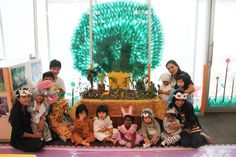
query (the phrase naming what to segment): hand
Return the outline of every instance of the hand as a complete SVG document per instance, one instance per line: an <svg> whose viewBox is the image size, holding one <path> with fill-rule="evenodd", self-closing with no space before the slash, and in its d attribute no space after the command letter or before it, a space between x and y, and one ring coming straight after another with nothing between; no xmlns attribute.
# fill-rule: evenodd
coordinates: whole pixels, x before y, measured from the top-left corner
<svg viewBox="0 0 236 157"><path fill-rule="evenodd" d="M78 127L82 127L84 122L83 121L83 120L78 119L76 122L76 126Z"/></svg>
<svg viewBox="0 0 236 157"><path fill-rule="evenodd" d="M40 119L40 122L38 124L38 129L39 131L43 131L45 127L45 121L42 119Z"/></svg>
<svg viewBox="0 0 236 157"><path fill-rule="evenodd" d="M35 111L38 111L40 109L41 105L42 104L36 104L36 106L34 108Z"/></svg>
<svg viewBox="0 0 236 157"><path fill-rule="evenodd" d="M42 133L40 132L34 132L33 135L35 138L41 138L42 137Z"/></svg>
<svg viewBox="0 0 236 157"><path fill-rule="evenodd" d="M109 128L108 130L112 135L113 131L113 128Z"/></svg>
<svg viewBox="0 0 236 157"><path fill-rule="evenodd" d="M107 131L107 128L103 128L99 130L99 132L103 132Z"/></svg>
<svg viewBox="0 0 236 157"><path fill-rule="evenodd" d="M174 130L182 127L181 126L180 124L172 124L168 127L172 130Z"/></svg>
<svg viewBox="0 0 236 157"><path fill-rule="evenodd" d="M157 91L159 95L162 94L163 94L163 90L158 89L160 90Z"/></svg>

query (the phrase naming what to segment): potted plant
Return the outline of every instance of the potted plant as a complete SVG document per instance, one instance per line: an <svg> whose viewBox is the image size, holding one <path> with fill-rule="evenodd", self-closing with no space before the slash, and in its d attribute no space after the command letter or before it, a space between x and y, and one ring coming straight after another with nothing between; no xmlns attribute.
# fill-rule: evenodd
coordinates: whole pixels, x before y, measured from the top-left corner
<svg viewBox="0 0 236 157"><path fill-rule="evenodd" d="M87 79L90 83L91 87L92 90L94 86L94 81L97 80L97 71L93 69L88 69L87 72Z"/></svg>
<svg viewBox="0 0 236 157"><path fill-rule="evenodd" d="M105 85L104 81L106 76L105 72L100 69L98 72L98 91L103 92L105 91Z"/></svg>

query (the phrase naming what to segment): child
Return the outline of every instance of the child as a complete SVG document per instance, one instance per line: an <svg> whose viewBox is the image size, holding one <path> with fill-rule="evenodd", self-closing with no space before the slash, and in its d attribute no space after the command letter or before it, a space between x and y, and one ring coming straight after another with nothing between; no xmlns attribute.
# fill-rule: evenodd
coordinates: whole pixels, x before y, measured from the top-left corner
<svg viewBox="0 0 236 157"><path fill-rule="evenodd" d="M163 73L160 77L161 82L162 80L162 85L159 87L158 92L159 96L162 100L162 101L168 105L167 103L171 88L171 84L170 83L171 79L171 75L168 73Z"/></svg>
<svg viewBox="0 0 236 157"><path fill-rule="evenodd" d="M119 132L115 135L116 139L116 141L118 141L120 145L124 145L129 148L133 148L134 146L139 144L139 142L143 140L141 136L137 133L137 126L138 125L134 124L134 118L132 114L132 106L130 106L128 112L125 112L124 108L122 106L121 109L123 115L122 119L123 123L122 125L118 127Z"/></svg>
<svg viewBox="0 0 236 157"><path fill-rule="evenodd" d="M108 114L108 109L106 105L102 104L97 107L96 113L96 117L94 119L94 123L93 121L94 127L94 134L97 140L98 139L100 141L108 141L113 143L113 146L116 142L115 139L111 138L113 137L113 129L112 122Z"/></svg>
<svg viewBox="0 0 236 157"><path fill-rule="evenodd" d="M43 138L46 142L48 142L52 140L51 132L50 131L48 125L46 121L46 117L48 113L49 109L49 105L44 102L44 98L42 93L38 90L40 89L35 88L32 93L34 101L28 106L27 107L28 112L31 114L31 125L33 132L42 132Z"/></svg>
<svg viewBox="0 0 236 157"><path fill-rule="evenodd" d="M169 109L166 113L163 121L163 123L164 132L161 133L161 138L163 141L161 143L162 146L166 146L166 145L168 146L172 144L174 144L180 140L180 138L181 128L177 128L175 129L171 128L171 126L176 125L180 125L180 123L178 119L176 118L177 114L175 109L173 108Z"/></svg>
<svg viewBox="0 0 236 157"><path fill-rule="evenodd" d="M185 90L189 87L185 85L188 85L186 84L187 78L185 74L181 74L177 77L176 78L177 83L176 81L176 87L171 88L170 94L168 98L168 104L170 104L172 100L173 96L173 93L177 90L175 89L179 89L177 88ZM186 98L186 100L192 103L193 101L191 95L190 95L186 93L185 92Z"/></svg>
<svg viewBox="0 0 236 157"><path fill-rule="evenodd" d="M194 112L193 104L187 101L186 100L186 95L184 94L184 90L178 89L174 92L174 96L170 105L169 106L170 108L174 107L176 109L177 113L177 118L180 122L179 126L178 124L171 126L173 130L174 129L182 128L182 132L180 134L181 140L180 140L182 145L185 147L190 147L197 148L203 145L208 143L212 143L212 140L208 135L201 131L201 127L197 117Z"/></svg>
<svg viewBox="0 0 236 157"><path fill-rule="evenodd" d="M48 80L52 81L53 83L54 79L54 76L52 72L50 71L46 71L48 72L43 73L42 79L43 81Z"/></svg>
<svg viewBox="0 0 236 157"><path fill-rule="evenodd" d="M161 132L159 123L155 120L153 111L149 108L145 108L142 112L141 116L142 120L141 130L140 131L142 136L143 136L145 144L144 142L143 147L145 148L152 146L150 145L155 145L158 141L160 137L160 134Z"/></svg>
<svg viewBox="0 0 236 157"><path fill-rule="evenodd" d="M55 82L58 88L62 88L63 90L64 91L65 91L65 87L63 79L58 76L59 72L60 74L61 66L61 62L55 59L51 61L49 67L50 71L53 73L54 77L54 84Z"/></svg>
<svg viewBox="0 0 236 157"><path fill-rule="evenodd" d="M54 82L54 76L52 72L50 71L43 73L42 79L43 80L38 82L39 85L42 81L51 81L53 83L51 87L52 87L53 90L54 88L54 93L56 93L58 97L57 100L63 99L65 94L65 91L61 88L55 83Z"/></svg>
<svg viewBox="0 0 236 157"><path fill-rule="evenodd" d="M74 121L74 130L72 131L72 135L71 139L72 143L80 144L86 146L90 146L90 143L95 141L95 137L93 133L93 126L92 121L88 116L88 110L86 106L87 105L81 104L76 108L76 119Z"/></svg>

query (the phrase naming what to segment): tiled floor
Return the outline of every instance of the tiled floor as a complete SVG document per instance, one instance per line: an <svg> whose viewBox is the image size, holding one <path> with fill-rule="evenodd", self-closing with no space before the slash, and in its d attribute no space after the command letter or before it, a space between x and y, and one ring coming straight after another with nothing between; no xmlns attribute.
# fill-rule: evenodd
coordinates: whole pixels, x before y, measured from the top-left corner
<svg viewBox="0 0 236 157"><path fill-rule="evenodd" d="M236 144L236 112L232 113L208 113L203 116L200 116L199 119L200 122L204 131L210 135L213 138L214 144Z"/></svg>

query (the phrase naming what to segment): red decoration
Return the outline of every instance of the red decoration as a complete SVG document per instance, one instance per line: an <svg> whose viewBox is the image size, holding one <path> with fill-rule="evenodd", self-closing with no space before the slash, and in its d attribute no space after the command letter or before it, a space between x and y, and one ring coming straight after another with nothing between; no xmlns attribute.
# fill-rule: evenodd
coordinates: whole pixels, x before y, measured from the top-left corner
<svg viewBox="0 0 236 157"><path fill-rule="evenodd" d="M230 59L228 57L226 60L227 65L230 61Z"/></svg>

